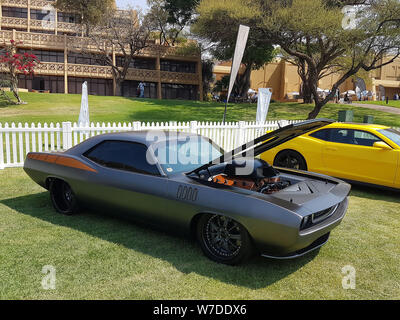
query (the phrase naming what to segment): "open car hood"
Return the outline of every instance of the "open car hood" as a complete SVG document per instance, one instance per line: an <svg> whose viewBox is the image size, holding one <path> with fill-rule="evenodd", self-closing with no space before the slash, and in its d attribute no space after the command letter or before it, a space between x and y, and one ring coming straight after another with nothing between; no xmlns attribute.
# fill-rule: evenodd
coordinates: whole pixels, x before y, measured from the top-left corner
<svg viewBox="0 0 400 320"><path fill-rule="evenodd" d="M226 153L222 156L188 173L188 175L202 171L214 165L231 161L236 158L255 157L290 140L314 130L328 125L335 122L334 120L326 119L318 119L314 120L308 120L300 123L288 125L272 132L266 134L240 147Z"/></svg>

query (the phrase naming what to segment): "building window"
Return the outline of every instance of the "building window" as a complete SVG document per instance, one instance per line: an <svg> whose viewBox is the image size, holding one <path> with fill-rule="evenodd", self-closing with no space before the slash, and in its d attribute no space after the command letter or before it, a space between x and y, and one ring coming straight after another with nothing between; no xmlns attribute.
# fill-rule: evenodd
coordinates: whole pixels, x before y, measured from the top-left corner
<svg viewBox="0 0 400 320"><path fill-rule="evenodd" d="M189 73L196 73L196 62L177 61L173 60L161 60L161 64L160 67L162 71L174 72Z"/></svg>
<svg viewBox="0 0 400 320"><path fill-rule="evenodd" d="M58 22L73 23L79 23L81 22L81 18L80 15L76 14L60 12L58 12L57 15Z"/></svg>
<svg viewBox="0 0 400 320"><path fill-rule="evenodd" d="M122 96L127 97L138 97L138 93L137 89L139 84L139 81L135 81L127 80L123 82L122 89ZM149 82L145 82L145 93L144 91L145 98L151 98L156 99L157 97L157 84L155 83Z"/></svg>
<svg viewBox="0 0 400 320"><path fill-rule="evenodd" d="M108 79L85 78L81 78L69 77L68 80L68 93L73 94L82 94L82 85L86 80L88 84L88 92L90 95L94 95L109 96L113 95L113 81Z"/></svg>
<svg viewBox="0 0 400 320"><path fill-rule="evenodd" d="M71 53L68 53L68 63L72 64L93 65L99 65L103 66L107 65L103 59L104 59L102 55L89 54L73 52L69 52Z"/></svg>
<svg viewBox="0 0 400 320"><path fill-rule="evenodd" d="M54 76L29 76L19 75L19 87L27 89L30 91L34 90L39 91L47 91L51 93L64 93L64 77Z"/></svg>
<svg viewBox="0 0 400 320"><path fill-rule="evenodd" d="M156 68L156 61L155 59L135 58L137 59L133 59L130 64L130 68L140 69L155 70ZM117 56L116 58L116 62L118 67L122 67L124 64L124 57L120 56Z"/></svg>
<svg viewBox="0 0 400 320"><path fill-rule="evenodd" d="M55 33L55 31L53 30L31 30L31 33L36 33L45 34L49 34L54 35Z"/></svg>
<svg viewBox="0 0 400 320"><path fill-rule="evenodd" d="M3 6L2 9L2 16L6 17L25 18L25 20L28 16L27 12L27 8L21 8L9 7Z"/></svg>
<svg viewBox="0 0 400 320"><path fill-rule="evenodd" d="M42 62L47 62L64 63L64 52L58 51L37 50L36 50L31 50L33 51L27 51L37 56L38 60ZM18 51L22 54L26 52L25 50L20 50Z"/></svg>
<svg viewBox="0 0 400 320"><path fill-rule="evenodd" d="M46 18L50 16L50 11L46 10L41 10L31 9L30 12L30 18L34 20L43 20L48 19Z"/></svg>
<svg viewBox="0 0 400 320"><path fill-rule="evenodd" d="M163 83L162 86L162 95L163 99L172 99L193 100L197 100L198 98L197 86L193 85L173 84L167 84Z"/></svg>
<svg viewBox="0 0 400 320"><path fill-rule="evenodd" d="M26 27L25 29L23 28L19 28L7 27L3 27L2 25L1 30L4 31L13 31L14 29L19 32L25 32L27 31Z"/></svg>
<svg viewBox="0 0 400 320"><path fill-rule="evenodd" d="M57 34L60 35L65 35L74 37L77 36L81 36L81 33L77 34L79 33L66 32L62 32L58 31Z"/></svg>

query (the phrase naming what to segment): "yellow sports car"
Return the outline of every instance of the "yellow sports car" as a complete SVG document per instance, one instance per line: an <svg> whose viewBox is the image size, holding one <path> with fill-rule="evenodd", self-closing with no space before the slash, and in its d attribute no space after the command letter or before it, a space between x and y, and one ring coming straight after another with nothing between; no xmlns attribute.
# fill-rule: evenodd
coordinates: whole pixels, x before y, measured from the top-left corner
<svg viewBox="0 0 400 320"><path fill-rule="evenodd" d="M321 173L354 182L400 189L400 132L389 127L380 125L345 123L335 123L296 138L275 148L270 150L262 155L262 159L278 167L291 168Z"/></svg>

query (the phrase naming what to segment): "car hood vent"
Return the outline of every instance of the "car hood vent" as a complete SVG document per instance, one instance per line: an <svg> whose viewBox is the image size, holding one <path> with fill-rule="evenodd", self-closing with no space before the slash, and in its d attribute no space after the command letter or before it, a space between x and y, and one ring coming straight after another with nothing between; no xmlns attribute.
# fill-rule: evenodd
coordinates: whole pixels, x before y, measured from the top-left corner
<svg viewBox="0 0 400 320"><path fill-rule="evenodd" d="M321 194L329 194L332 189L337 185L333 183L329 183L321 181L304 181L299 183L292 185L280 191L273 194L272 196L298 205L303 205L308 202L316 198L321 196Z"/></svg>

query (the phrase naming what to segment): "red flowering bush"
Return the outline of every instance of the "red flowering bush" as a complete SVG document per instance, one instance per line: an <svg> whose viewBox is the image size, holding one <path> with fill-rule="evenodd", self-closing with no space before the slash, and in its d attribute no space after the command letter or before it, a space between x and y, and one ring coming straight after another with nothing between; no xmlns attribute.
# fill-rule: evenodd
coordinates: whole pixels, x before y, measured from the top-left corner
<svg viewBox="0 0 400 320"><path fill-rule="evenodd" d="M22 54L18 53L17 47L23 43L10 40L10 44L5 46L0 53L0 64L2 65L2 69L7 69L6 74L8 77L8 83L10 84L10 88L18 102L20 105L22 102L19 96L18 89L18 74L33 75L35 69L40 62L37 57L33 54L26 52Z"/></svg>

